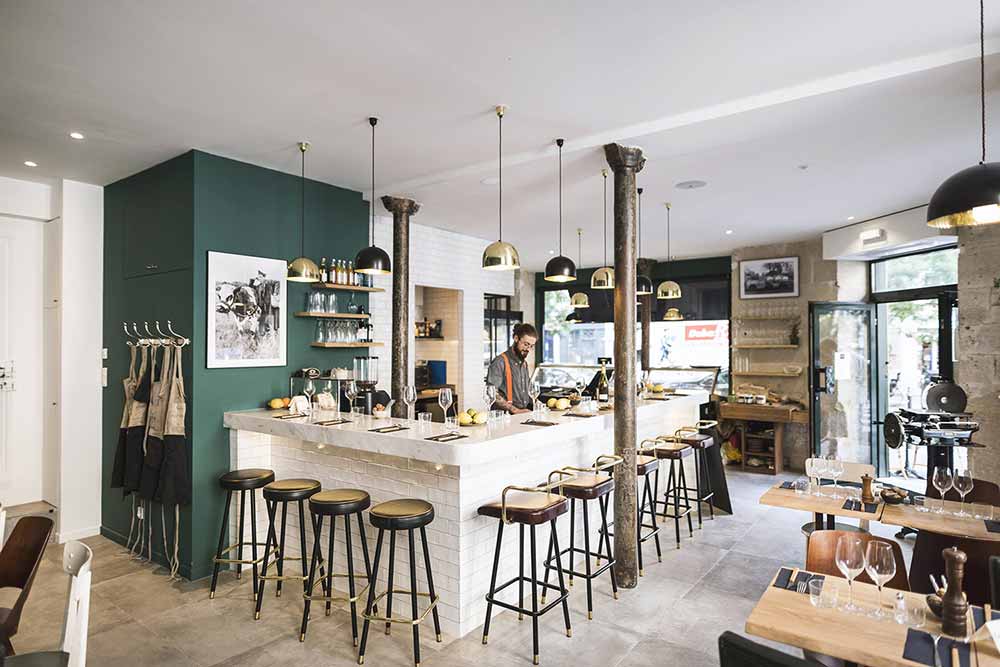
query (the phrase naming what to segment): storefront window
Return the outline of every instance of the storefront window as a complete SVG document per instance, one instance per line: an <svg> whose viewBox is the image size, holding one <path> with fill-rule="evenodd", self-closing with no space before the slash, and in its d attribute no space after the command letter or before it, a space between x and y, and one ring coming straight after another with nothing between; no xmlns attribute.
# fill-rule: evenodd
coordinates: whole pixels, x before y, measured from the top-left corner
<svg viewBox="0 0 1000 667"><path fill-rule="evenodd" d="M872 288L874 292L884 292L956 284L958 269L958 249L954 247L871 262L872 280Z"/></svg>

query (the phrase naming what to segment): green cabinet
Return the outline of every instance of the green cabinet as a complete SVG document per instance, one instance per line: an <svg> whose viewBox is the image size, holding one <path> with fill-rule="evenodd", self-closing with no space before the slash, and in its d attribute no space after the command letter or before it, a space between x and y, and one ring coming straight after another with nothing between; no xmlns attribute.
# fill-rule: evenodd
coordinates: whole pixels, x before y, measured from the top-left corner
<svg viewBox="0 0 1000 667"><path fill-rule="evenodd" d="M116 202L117 212L125 222L122 227L124 252L122 257L124 278L128 278L192 268L193 255L193 172L191 154L189 153L128 178L129 188L123 188Z"/></svg>

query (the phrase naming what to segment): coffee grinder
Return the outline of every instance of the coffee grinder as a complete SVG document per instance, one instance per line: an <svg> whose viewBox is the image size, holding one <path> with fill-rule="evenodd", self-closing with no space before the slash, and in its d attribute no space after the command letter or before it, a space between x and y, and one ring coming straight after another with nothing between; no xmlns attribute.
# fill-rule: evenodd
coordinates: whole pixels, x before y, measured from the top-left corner
<svg viewBox="0 0 1000 667"><path fill-rule="evenodd" d="M358 393L354 403L355 407L362 407L366 415L371 415L375 404L376 387L378 383L378 356L355 356L353 363L353 374Z"/></svg>

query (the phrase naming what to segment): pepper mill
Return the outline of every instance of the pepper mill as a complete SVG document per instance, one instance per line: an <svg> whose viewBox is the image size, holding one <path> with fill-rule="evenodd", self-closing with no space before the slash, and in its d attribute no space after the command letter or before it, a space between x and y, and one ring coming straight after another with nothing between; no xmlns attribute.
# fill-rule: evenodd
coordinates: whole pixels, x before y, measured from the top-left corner
<svg viewBox="0 0 1000 667"><path fill-rule="evenodd" d="M968 556L963 552L954 547L943 549L942 553L945 563L945 575L947 583L947 589L942 598L942 630L945 634L959 638L964 638L967 633L967 623L968 603L962 591L965 564Z"/></svg>
<svg viewBox="0 0 1000 667"><path fill-rule="evenodd" d="M874 503L875 499L873 491L873 484L874 478L866 473L861 476L862 489L861 494L861 501L864 503Z"/></svg>

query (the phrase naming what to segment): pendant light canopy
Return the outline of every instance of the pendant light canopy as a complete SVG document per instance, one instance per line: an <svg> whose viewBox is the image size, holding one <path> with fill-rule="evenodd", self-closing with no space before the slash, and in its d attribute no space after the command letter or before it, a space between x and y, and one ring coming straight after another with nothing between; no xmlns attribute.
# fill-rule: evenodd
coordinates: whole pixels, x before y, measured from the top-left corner
<svg viewBox="0 0 1000 667"><path fill-rule="evenodd" d="M679 284L672 280L667 280L660 283L657 289L656 297L660 300L677 299L681 298L682 294ZM666 262L669 263L671 259L670 248L670 214L671 206L668 201L665 205L667 213L667 253ZM664 319L668 319L665 315Z"/></svg>
<svg viewBox="0 0 1000 667"><path fill-rule="evenodd" d="M933 194L928 205L927 217L928 225L935 228L950 228L1000 223L1000 162L986 162L986 123L984 2L980 0L980 94L981 116L981 158L979 164L962 170L945 180Z"/></svg>
<svg viewBox="0 0 1000 667"><path fill-rule="evenodd" d="M287 275L287 280L294 282L315 283L321 281L321 274L320 270L314 261L305 256L304 246L305 224L305 154L311 145L306 141L300 141L298 145L301 156L301 177L300 188L301 196L300 201L301 209L300 213L301 229L300 249L301 255L288 264Z"/></svg>
<svg viewBox="0 0 1000 667"><path fill-rule="evenodd" d="M371 212L370 234L371 242L369 246L361 250L355 257L354 267L357 272L370 275L383 275L391 273L391 261L386 251L376 246L374 240L374 223L376 199L375 194L375 129L378 119L370 116L369 120L372 130L371 138L372 172L372 190L370 206Z"/></svg>
<svg viewBox="0 0 1000 667"><path fill-rule="evenodd" d="M559 191L558 195L559 207L559 254L547 263L544 277L546 281L555 282L570 282L576 280L576 266L572 260L562 254L562 148L565 142L561 138L556 140L559 153Z"/></svg>
<svg viewBox="0 0 1000 667"><path fill-rule="evenodd" d="M588 308L590 307L588 294L585 292L577 292L572 295L571 300L572 307L576 309ZM578 261L582 266L582 228L578 228Z"/></svg>
<svg viewBox="0 0 1000 667"><path fill-rule="evenodd" d="M602 174L604 181L604 265L593 273L591 279L591 289L614 289L614 273L613 269L607 266L607 169L603 169Z"/></svg>
<svg viewBox="0 0 1000 667"><path fill-rule="evenodd" d="M498 121L499 148L498 153L498 189L499 193L498 202L498 240L492 243L485 249L482 259L482 268L488 270L514 270L520 268L519 254L514 246L502 240L502 121L506 108L502 105L497 105L496 110Z"/></svg>
<svg viewBox="0 0 1000 667"><path fill-rule="evenodd" d="M636 295L641 296L650 295L653 291L652 283L649 277L642 274L637 267L636 288ZM644 188L637 188L638 210L638 256L641 260L641 235L642 231L641 222L641 199Z"/></svg>
<svg viewBox="0 0 1000 667"><path fill-rule="evenodd" d="M670 307L672 308L668 308L664 315L663 320L666 321L681 321L685 319L678 308Z"/></svg>

